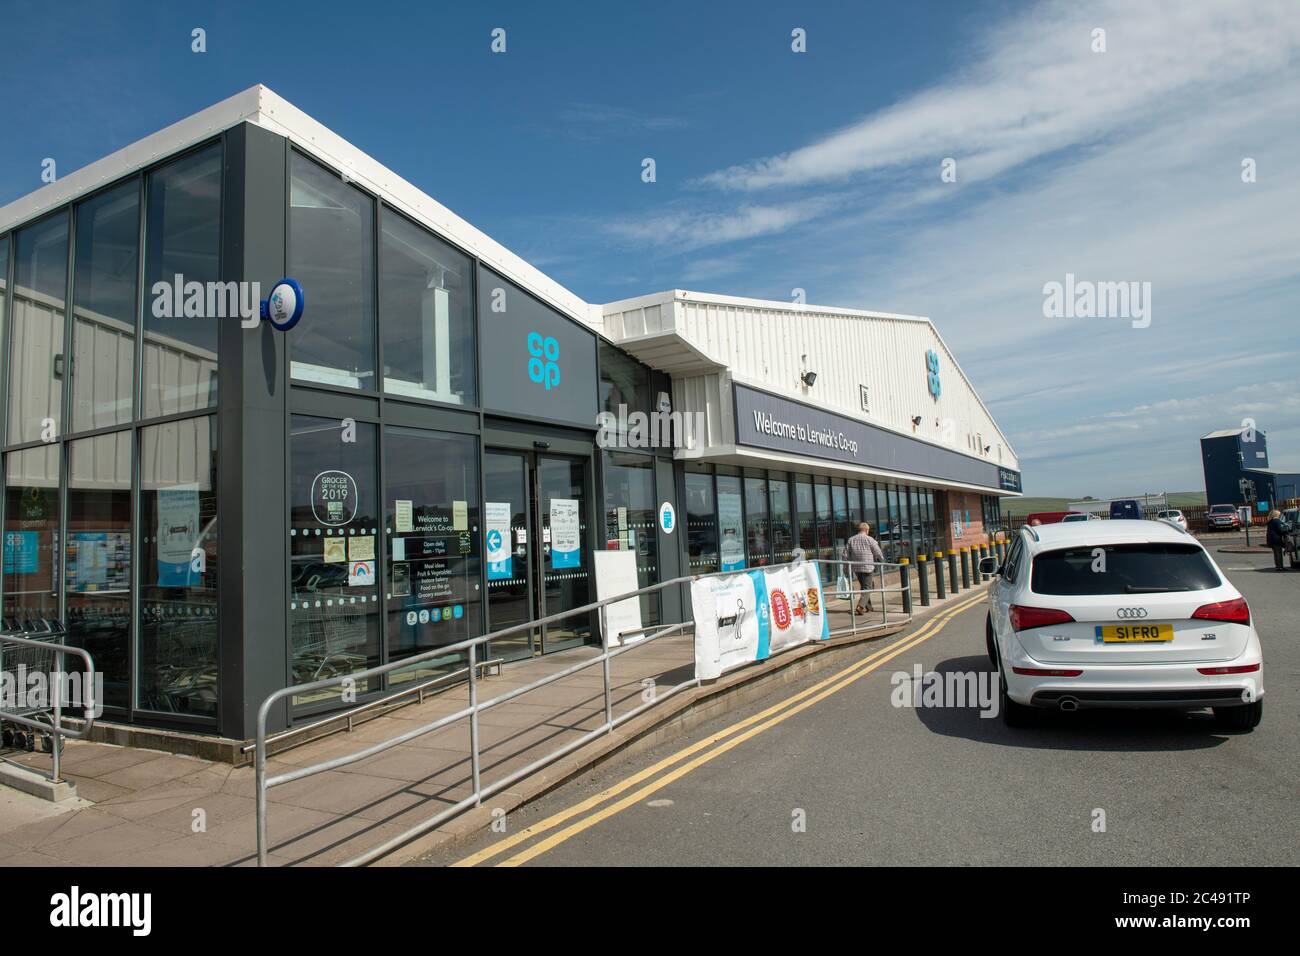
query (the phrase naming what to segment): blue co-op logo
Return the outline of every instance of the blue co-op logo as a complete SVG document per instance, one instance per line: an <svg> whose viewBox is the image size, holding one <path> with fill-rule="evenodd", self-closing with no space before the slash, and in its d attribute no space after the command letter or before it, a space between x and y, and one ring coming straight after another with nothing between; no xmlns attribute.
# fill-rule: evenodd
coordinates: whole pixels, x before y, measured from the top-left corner
<svg viewBox="0 0 1300 956"><path fill-rule="evenodd" d="M530 357L528 365L529 379L543 385L548 391L560 384L561 377L558 363L559 353L559 345L555 337L543 337L539 332L530 332L527 338L527 344Z"/></svg>
<svg viewBox="0 0 1300 956"><path fill-rule="evenodd" d="M941 393L941 389L939 367L939 358L936 352L932 349L927 351L926 356L926 362L928 374L928 389L933 398L937 400Z"/></svg>

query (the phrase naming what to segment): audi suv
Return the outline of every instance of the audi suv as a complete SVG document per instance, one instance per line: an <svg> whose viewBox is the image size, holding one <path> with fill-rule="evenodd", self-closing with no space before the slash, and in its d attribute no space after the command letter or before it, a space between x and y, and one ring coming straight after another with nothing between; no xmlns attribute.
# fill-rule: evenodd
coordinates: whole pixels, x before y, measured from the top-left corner
<svg viewBox="0 0 1300 956"><path fill-rule="evenodd" d="M1211 708L1220 727L1246 731L1260 724L1263 706L1262 650L1247 603L1195 538L1167 521L1120 520L1023 527L1000 568L995 557L982 560L981 571L995 575L986 625L987 651L1000 676L1002 717L1009 726L1031 723L1035 707L1073 711L1085 708Z"/></svg>

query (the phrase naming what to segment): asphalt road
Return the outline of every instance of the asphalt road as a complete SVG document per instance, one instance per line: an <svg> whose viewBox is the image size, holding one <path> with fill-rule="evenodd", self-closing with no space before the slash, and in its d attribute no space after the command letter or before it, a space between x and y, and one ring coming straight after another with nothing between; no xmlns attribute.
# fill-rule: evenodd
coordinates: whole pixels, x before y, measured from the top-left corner
<svg viewBox="0 0 1300 956"><path fill-rule="evenodd" d="M481 863L525 865L1295 865L1300 862L1300 707L1300 572L1272 573L1269 556L1215 554L1220 565L1248 599L1264 644L1266 704L1262 726L1248 734L1217 731L1209 715L1127 711L1047 714L1035 728L1010 731L998 717L982 718L978 707L913 708L890 703L897 671L990 672L984 653L983 601L953 616L944 627L892 659L859 666L856 676L811 695L673 762L674 755L827 679L823 674L714 721L663 747L590 774L507 816L505 833L490 832L421 861L440 866L483 853ZM541 832L520 840L524 830L541 826Z"/></svg>

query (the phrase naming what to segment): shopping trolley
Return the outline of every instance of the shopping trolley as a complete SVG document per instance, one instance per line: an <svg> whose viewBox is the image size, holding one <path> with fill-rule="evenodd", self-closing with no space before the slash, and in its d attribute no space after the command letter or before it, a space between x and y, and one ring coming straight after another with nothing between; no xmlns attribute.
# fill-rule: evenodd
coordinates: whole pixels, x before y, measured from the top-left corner
<svg viewBox="0 0 1300 956"><path fill-rule="evenodd" d="M96 715L95 672L91 655L83 649L65 644L66 631L61 622L53 619L5 620L0 634L0 742L6 748L29 751L41 750L52 755L54 783L60 782L60 761L64 738L83 738L89 735ZM78 657L84 662L81 692L78 699L68 699L65 668L67 655ZM63 720L65 708L84 708L83 726L73 731ZM32 681L33 675L42 675L44 680Z"/></svg>

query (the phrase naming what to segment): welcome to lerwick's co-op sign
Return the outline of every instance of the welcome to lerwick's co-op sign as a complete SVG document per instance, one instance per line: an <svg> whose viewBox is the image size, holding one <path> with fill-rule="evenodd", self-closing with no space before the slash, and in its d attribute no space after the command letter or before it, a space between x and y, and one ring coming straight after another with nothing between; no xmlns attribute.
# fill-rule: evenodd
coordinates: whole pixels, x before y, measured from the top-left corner
<svg viewBox="0 0 1300 956"><path fill-rule="evenodd" d="M910 476L926 477L993 489L1007 489L1009 482L1018 485L1019 473L958 451L735 382L733 389L735 444L884 470Z"/></svg>

